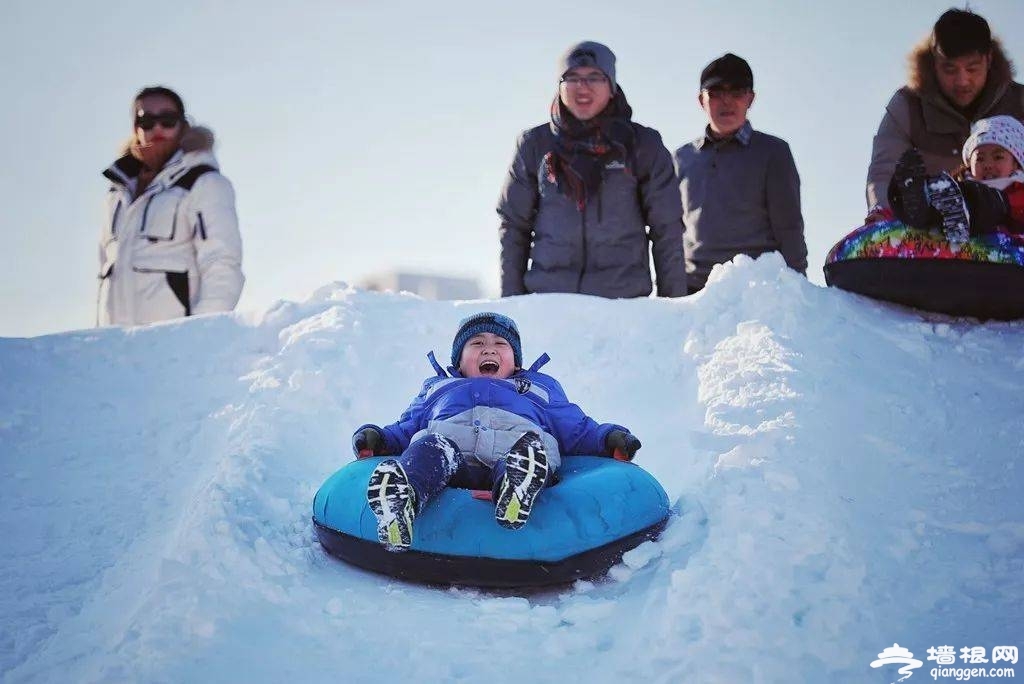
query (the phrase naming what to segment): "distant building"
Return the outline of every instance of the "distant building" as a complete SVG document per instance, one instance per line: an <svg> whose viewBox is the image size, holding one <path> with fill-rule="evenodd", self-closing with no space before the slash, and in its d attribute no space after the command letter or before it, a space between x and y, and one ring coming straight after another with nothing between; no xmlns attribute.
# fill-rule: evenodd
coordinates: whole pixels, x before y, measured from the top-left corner
<svg viewBox="0 0 1024 684"><path fill-rule="evenodd" d="M441 276L439 275L394 271L369 276L358 284L365 289L376 291L410 292L429 300L481 299L483 294L477 280L473 278Z"/></svg>

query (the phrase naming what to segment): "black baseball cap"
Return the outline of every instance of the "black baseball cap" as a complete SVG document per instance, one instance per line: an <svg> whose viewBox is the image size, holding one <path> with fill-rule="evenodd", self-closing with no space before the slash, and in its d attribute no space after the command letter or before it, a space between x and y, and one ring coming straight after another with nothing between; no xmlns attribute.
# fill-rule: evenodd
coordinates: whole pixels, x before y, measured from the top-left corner
<svg viewBox="0 0 1024 684"><path fill-rule="evenodd" d="M705 67L700 76L700 89L704 90L725 85L735 88L748 88L753 89L753 76L750 66L743 58L731 53L727 53L713 61Z"/></svg>

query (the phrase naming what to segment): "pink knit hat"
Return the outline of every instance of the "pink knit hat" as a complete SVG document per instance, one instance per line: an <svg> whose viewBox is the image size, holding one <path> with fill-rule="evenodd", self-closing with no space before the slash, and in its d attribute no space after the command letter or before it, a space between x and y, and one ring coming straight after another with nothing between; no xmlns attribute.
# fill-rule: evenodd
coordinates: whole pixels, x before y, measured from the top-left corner
<svg viewBox="0 0 1024 684"><path fill-rule="evenodd" d="M1000 115L979 120L973 124L970 135L963 147L962 154L964 163L969 165L972 154L981 145L992 144L1003 148L1010 152L1022 169L1024 169L1024 124L1012 116Z"/></svg>

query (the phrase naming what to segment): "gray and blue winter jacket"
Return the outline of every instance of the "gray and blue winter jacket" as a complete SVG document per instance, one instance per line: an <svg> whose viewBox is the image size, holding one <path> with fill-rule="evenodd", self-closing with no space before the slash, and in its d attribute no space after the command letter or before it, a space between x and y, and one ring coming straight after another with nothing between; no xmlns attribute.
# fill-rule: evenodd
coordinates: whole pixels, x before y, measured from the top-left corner
<svg viewBox="0 0 1024 684"><path fill-rule="evenodd" d="M600 455L606 452L605 441L610 430L629 430L618 424L599 424L568 400L560 384L550 376L537 371L549 358L545 354L527 370L520 370L507 379L461 377L454 369L449 377L437 364L438 375L426 380L420 392L396 422L386 426L365 425L358 428L374 427L382 433L384 440L383 454L400 454L417 438L428 433L438 433L452 439L466 456L475 456L483 465L492 466L505 455L519 437L528 431L537 432L544 443L551 472L558 469L562 455L585 454Z"/></svg>

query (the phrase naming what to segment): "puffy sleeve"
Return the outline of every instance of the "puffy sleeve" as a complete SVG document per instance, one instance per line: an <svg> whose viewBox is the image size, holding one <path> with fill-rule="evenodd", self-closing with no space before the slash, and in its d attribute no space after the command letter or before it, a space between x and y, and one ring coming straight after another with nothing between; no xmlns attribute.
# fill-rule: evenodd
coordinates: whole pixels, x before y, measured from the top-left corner
<svg viewBox="0 0 1024 684"><path fill-rule="evenodd" d="M219 173L206 173L197 180L190 194L195 247L199 276L197 300L193 310L194 314L231 311L236 306L241 294L245 279L241 269L242 245L235 205L235 193L229 180Z"/></svg>
<svg viewBox="0 0 1024 684"><path fill-rule="evenodd" d="M640 198L645 222L648 226L656 275L657 295L665 297L679 297L687 295L687 288L684 258L682 208L679 188L671 154L665 147L658 132L650 130L651 137L638 149L638 179Z"/></svg>
<svg viewBox="0 0 1024 684"><path fill-rule="evenodd" d="M781 139L770 157L767 171L766 186L768 216L774 236L783 257L790 268L805 275L807 267L807 250L804 232L804 225L801 211L800 178L789 145Z"/></svg>
<svg viewBox="0 0 1024 684"><path fill-rule="evenodd" d="M381 431L385 442L383 454L400 454L408 447L413 436L426 426L425 416L426 412L426 398L432 384L437 381L437 378L429 378L424 382L420 391L396 422L382 427L374 425L363 425L356 432L366 427L374 427Z"/></svg>
<svg viewBox="0 0 1024 684"><path fill-rule="evenodd" d="M599 455L605 453L605 440L609 432L615 429L629 432L628 428L615 424L600 424L584 413L579 406L568 401L560 384L549 376L541 375L544 385L549 388L550 394L547 416L552 433L558 442L562 455Z"/></svg>
<svg viewBox="0 0 1024 684"><path fill-rule="evenodd" d="M878 205L888 207L887 189L898 159L912 144L910 133L910 112L908 102L901 92L896 92L887 105L886 109L873 140L871 160L867 175L866 198L869 209Z"/></svg>
<svg viewBox="0 0 1024 684"><path fill-rule="evenodd" d="M533 236L533 227L539 200L537 169L531 166L530 139L528 130L520 136L517 142L515 153L504 183L497 208L500 219L499 233L501 256L501 297L526 294L524 279L528 264Z"/></svg>

